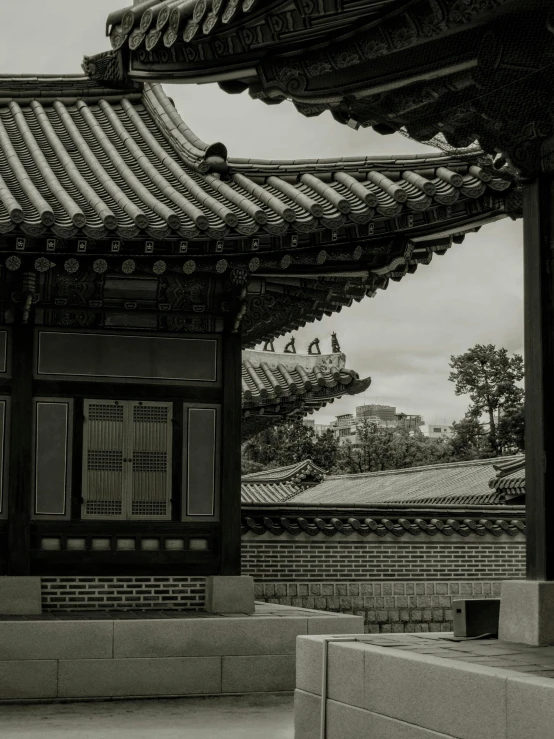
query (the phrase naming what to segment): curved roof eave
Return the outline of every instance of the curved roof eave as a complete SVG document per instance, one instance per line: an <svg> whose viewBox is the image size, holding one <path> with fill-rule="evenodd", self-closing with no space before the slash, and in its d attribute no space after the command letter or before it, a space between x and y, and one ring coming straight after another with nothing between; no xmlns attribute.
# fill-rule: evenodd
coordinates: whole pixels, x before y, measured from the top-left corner
<svg viewBox="0 0 554 739"><path fill-rule="evenodd" d="M141 269L159 274L167 269L186 275L205 272L230 275L248 283L243 326L244 345L250 346L342 309L424 265L484 223L519 211L520 195L514 181L495 171L486 157L408 156L384 158L350 157L335 159L277 161L230 158L223 143L206 144L188 126L158 84L117 84L82 76L0 76L0 239L3 251L22 252L16 261L31 269L38 252L44 251L39 269L50 269L53 263L46 256L46 239L53 239L56 252L72 254L72 268L100 256L120 269L124 253L141 259Z"/></svg>

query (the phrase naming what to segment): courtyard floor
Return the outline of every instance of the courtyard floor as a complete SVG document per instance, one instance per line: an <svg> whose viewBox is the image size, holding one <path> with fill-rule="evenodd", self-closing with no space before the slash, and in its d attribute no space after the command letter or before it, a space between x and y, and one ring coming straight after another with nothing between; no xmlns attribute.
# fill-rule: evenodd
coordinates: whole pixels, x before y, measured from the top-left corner
<svg viewBox="0 0 554 739"><path fill-rule="evenodd" d="M0 738L5 739L100 739L227 739L293 739L293 694L260 694L253 696L122 701L106 701L56 704L0 704Z"/></svg>

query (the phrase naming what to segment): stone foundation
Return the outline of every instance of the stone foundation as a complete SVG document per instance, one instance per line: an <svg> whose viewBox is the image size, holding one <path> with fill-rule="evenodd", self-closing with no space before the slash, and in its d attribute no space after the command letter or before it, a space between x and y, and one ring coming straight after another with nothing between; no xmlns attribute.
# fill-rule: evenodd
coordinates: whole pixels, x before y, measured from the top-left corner
<svg viewBox="0 0 554 739"><path fill-rule="evenodd" d="M499 598L502 583L498 581L402 582L366 582L288 582L257 583L255 587L255 600L284 605L351 614L363 617L365 633L386 633L451 631L453 626L452 601L461 598Z"/></svg>
<svg viewBox="0 0 554 739"><path fill-rule="evenodd" d="M362 625L361 618L261 604L252 615L227 617L221 614L181 615L176 613L163 618L127 617L112 618L107 614L94 619L57 618L51 614L23 619L0 620L0 701L67 700L262 693L295 690L296 639L299 635L360 632Z"/></svg>

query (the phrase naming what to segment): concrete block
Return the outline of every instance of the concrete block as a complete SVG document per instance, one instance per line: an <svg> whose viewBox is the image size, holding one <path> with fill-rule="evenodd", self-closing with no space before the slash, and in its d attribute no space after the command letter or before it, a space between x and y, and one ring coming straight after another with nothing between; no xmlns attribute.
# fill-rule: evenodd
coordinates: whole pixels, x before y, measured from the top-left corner
<svg viewBox="0 0 554 739"><path fill-rule="evenodd" d="M421 728L399 720L360 709L356 707L329 700L327 704L327 730L326 735L327 739L359 739L363 737L373 737L380 739L452 739L452 736ZM301 735L294 739L304 739Z"/></svg>
<svg viewBox="0 0 554 739"><path fill-rule="evenodd" d="M222 693L240 693L290 691L295 690L295 655L263 655L261 656L226 656L222 658Z"/></svg>
<svg viewBox="0 0 554 739"><path fill-rule="evenodd" d="M255 609L254 584L253 576L208 576L206 580L206 608L207 612L224 613L254 613Z"/></svg>
<svg viewBox="0 0 554 739"><path fill-rule="evenodd" d="M551 678L534 676L525 677L523 675L507 679L507 739L543 739L552 736L554 724L554 682Z"/></svg>
<svg viewBox="0 0 554 739"><path fill-rule="evenodd" d="M30 660L22 661L0 661L0 701L7 700L44 699L57 697L57 661L44 660L38 661Z"/></svg>
<svg viewBox="0 0 554 739"><path fill-rule="evenodd" d="M506 671L474 664L462 663L431 656L367 645L365 653L365 709L376 713L384 714L402 721L462 739L506 739Z"/></svg>
<svg viewBox="0 0 554 739"><path fill-rule="evenodd" d="M206 618L175 620L163 619L142 621L136 620L119 620L114 622L114 658L200 656L275 654L295 654L296 636L307 634L307 617L264 617Z"/></svg>
<svg viewBox="0 0 554 739"><path fill-rule="evenodd" d="M297 689L295 692L294 703L294 723L295 731L294 735L295 739L320 739L321 713L321 698L312 694L312 693Z"/></svg>
<svg viewBox="0 0 554 739"><path fill-rule="evenodd" d="M321 634L364 634L364 618L360 616L344 615L333 615L331 616L314 617L307 619L307 628L308 634L314 635Z"/></svg>
<svg viewBox="0 0 554 739"><path fill-rule="evenodd" d="M7 660L111 658L113 653L113 622L109 621L8 621L0 622L0 660Z"/></svg>
<svg viewBox="0 0 554 739"><path fill-rule="evenodd" d="M359 643L337 642L330 642L328 648L327 663L328 667L327 678L327 697L353 706L364 707L364 651L359 648Z"/></svg>
<svg viewBox="0 0 554 739"><path fill-rule="evenodd" d="M502 582L499 627L499 639L503 641L509 641L537 646L554 645L554 582L520 580Z"/></svg>
<svg viewBox="0 0 554 739"><path fill-rule="evenodd" d="M308 693L312 693L317 695L321 695L322 680L322 669L323 639L319 637L302 637L297 640L296 653L296 688Z"/></svg>
<svg viewBox="0 0 554 739"><path fill-rule="evenodd" d="M41 614L41 581L40 577L25 576L27 577L0 576L0 615L36 615Z"/></svg>
<svg viewBox="0 0 554 739"><path fill-rule="evenodd" d="M59 698L98 698L121 697L206 694L219 694L221 690L221 659L216 657L195 658L124 659L102 660L60 660L59 665L58 694Z"/></svg>

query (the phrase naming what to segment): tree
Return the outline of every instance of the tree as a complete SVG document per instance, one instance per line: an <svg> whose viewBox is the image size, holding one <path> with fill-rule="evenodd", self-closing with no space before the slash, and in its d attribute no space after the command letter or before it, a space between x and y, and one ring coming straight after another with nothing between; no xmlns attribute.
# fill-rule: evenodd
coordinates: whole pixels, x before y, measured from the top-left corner
<svg viewBox="0 0 554 739"><path fill-rule="evenodd" d="M338 442L332 431L328 430L320 436L316 435L313 428L304 425L300 419L289 423L268 427L247 441L242 447L242 469L243 473L293 464L310 458L314 463L327 471L335 467L338 450ZM259 466L253 470L253 465Z"/></svg>
<svg viewBox="0 0 554 739"><path fill-rule="evenodd" d="M498 436L500 445L504 453L513 454L525 451L525 444L524 435L525 429L524 404L520 403L519 405L508 407L502 415L498 425Z"/></svg>
<svg viewBox="0 0 554 739"><path fill-rule="evenodd" d="M473 419L479 419L484 413L488 418L488 441L493 452L496 456L503 451L498 426L498 415L521 406L525 390L519 384L523 379L524 374L522 357L516 353L510 358L505 348L496 349L495 345L482 345L478 344L463 354L451 357L450 366L452 370L449 377L450 381L454 382L456 395L469 395L471 402L468 412Z"/></svg>
<svg viewBox="0 0 554 739"><path fill-rule="evenodd" d="M335 471L346 474L413 467L450 461L451 451L447 440L427 438L420 433L413 433L401 428L383 428L367 421L362 421L357 428L357 441L355 445L347 443L340 447Z"/></svg>
<svg viewBox="0 0 554 739"><path fill-rule="evenodd" d="M453 436L449 439L452 461L466 461L496 456L489 443L488 435L477 417L469 410L461 421L453 423Z"/></svg>

